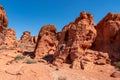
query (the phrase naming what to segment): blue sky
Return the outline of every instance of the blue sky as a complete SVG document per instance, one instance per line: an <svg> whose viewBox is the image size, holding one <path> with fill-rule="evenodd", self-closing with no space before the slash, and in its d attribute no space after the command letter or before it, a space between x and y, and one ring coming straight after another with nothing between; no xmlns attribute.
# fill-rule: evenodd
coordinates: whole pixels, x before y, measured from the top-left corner
<svg viewBox="0 0 120 80"><path fill-rule="evenodd" d="M16 31L17 38L19 39L24 31L30 31L33 36L36 35L38 35L38 33L43 25L49 24L53 24L57 26L57 31L61 31L61 30L64 26L65 25L75 20L76 17L79 16L80 12L84 11L92 13L94 17L94 21L97 23L109 12L119 13L120 11L120 0L0 0L0 4L5 8L9 22L8 28L14 28Z"/></svg>

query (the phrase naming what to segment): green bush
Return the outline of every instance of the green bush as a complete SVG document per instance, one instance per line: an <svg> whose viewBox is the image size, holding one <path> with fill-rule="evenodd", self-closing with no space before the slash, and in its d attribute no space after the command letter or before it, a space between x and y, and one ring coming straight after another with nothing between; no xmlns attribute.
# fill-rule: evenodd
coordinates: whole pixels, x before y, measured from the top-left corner
<svg viewBox="0 0 120 80"><path fill-rule="evenodd" d="M18 55L13 59L16 61L24 59L24 56L22 55Z"/></svg>
<svg viewBox="0 0 120 80"><path fill-rule="evenodd" d="M36 63L37 63L37 61L33 59L26 59L23 63L31 64Z"/></svg>
<svg viewBox="0 0 120 80"><path fill-rule="evenodd" d="M120 61L116 63L116 67L120 68Z"/></svg>

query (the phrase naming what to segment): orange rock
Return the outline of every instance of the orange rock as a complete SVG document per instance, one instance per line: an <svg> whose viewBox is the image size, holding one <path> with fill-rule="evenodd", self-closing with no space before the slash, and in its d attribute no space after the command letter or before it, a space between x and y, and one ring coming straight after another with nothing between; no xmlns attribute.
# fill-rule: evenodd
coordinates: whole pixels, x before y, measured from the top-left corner
<svg viewBox="0 0 120 80"><path fill-rule="evenodd" d="M31 36L31 33L28 31L23 32L23 35L22 35L20 40L19 43L20 44L33 45L37 43L37 38L39 37L35 36Z"/></svg>
<svg viewBox="0 0 120 80"><path fill-rule="evenodd" d="M8 24L8 20L6 16L6 13L3 7L1 5L0 8L0 45L4 45L8 47L12 46L16 46L17 44L16 33L14 29L9 29L7 28Z"/></svg>
<svg viewBox="0 0 120 80"><path fill-rule="evenodd" d="M53 25L45 25L47 26L43 26L39 33L37 43L35 50L35 55L36 57L34 58L38 59L42 58L46 55L50 54L54 54L55 49L56 51L57 42L58 44L56 33L56 27Z"/></svg>
<svg viewBox="0 0 120 80"><path fill-rule="evenodd" d="M111 59L120 60L120 49L119 51L120 47L120 14L117 14L109 13L104 17L106 18L104 18L97 24L96 28L97 32L97 36L93 46L93 49L100 51L109 53L109 57L110 55Z"/></svg>
<svg viewBox="0 0 120 80"><path fill-rule="evenodd" d="M7 29L8 24L8 20L6 16L6 12L5 12L3 7L0 5L0 32L2 32L6 27Z"/></svg>
<svg viewBox="0 0 120 80"><path fill-rule="evenodd" d="M16 37L16 33L14 29L10 28L11 29L7 29L5 36L5 38L3 42L5 45L10 46L16 46L18 42Z"/></svg>

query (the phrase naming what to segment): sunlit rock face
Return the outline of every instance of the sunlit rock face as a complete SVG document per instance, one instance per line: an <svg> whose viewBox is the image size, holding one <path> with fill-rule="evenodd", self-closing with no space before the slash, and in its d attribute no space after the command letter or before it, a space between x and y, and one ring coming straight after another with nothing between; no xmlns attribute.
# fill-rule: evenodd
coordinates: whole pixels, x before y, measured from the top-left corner
<svg viewBox="0 0 120 80"><path fill-rule="evenodd" d="M97 24L96 28L97 32L97 36L93 46L94 49L100 51L109 53L109 55L113 62L115 60L120 60L120 14L109 13Z"/></svg>
<svg viewBox="0 0 120 80"><path fill-rule="evenodd" d="M47 55L54 54L55 50L56 52L56 47L58 43L56 30L56 26L54 25L46 25L42 27L39 33L37 43L35 49L34 53L35 51L35 58L38 59L45 57Z"/></svg>
<svg viewBox="0 0 120 80"><path fill-rule="evenodd" d="M7 30L5 34L5 37L3 41L4 44L8 46L17 46L18 42L18 41L16 37L16 33L14 29L10 28L8 29Z"/></svg>
<svg viewBox="0 0 120 80"><path fill-rule="evenodd" d="M61 33L59 34L61 35L59 41L56 51L54 55L53 65L54 64L58 66L65 62L68 62L69 61L72 65L73 68L78 67L80 68L82 65L80 65L81 60L82 62L85 61L81 59L84 57L85 58L84 54L85 56L85 53L87 57L87 49L89 49L92 45L93 41L94 42L97 35L96 31L94 27L95 25L93 20L93 16L89 13L85 12L81 12L80 16L73 22L67 25L63 28ZM100 53L92 51L90 52L89 53L94 56L93 57L99 54ZM92 61L91 58L90 61Z"/></svg>

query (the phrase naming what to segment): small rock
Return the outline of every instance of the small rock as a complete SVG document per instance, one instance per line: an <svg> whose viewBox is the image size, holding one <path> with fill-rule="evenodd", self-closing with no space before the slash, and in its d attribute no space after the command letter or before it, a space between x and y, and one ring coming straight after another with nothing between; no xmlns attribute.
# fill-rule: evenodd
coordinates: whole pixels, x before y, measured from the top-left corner
<svg viewBox="0 0 120 80"><path fill-rule="evenodd" d="M113 72L110 76L116 78L120 78L120 71L115 71L117 72Z"/></svg>

